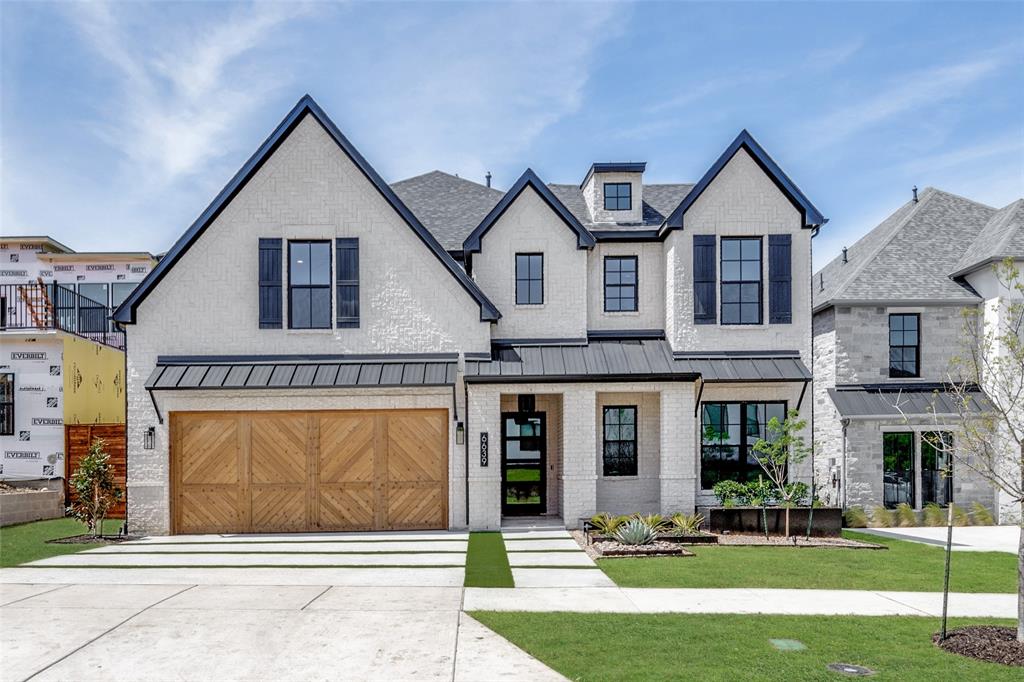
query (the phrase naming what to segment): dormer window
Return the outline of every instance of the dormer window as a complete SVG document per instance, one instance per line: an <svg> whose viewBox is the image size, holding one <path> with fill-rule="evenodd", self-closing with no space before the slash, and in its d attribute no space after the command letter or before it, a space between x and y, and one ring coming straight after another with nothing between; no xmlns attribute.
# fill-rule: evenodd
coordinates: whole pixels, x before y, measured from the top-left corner
<svg viewBox="0 0 1024 682"><path fill-rule="evenodd" d="M627 211L632 210L632 204L631 199L632 195L631 188L631 183L604 183L604 206L605 210L614 211Z"/></svg>

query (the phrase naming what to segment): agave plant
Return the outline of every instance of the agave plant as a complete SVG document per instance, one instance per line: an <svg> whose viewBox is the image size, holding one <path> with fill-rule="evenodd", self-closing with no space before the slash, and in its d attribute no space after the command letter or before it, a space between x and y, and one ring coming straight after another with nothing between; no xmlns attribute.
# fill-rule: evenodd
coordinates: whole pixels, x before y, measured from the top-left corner
<svg viewBox="0 0 1024 682"><path fill-rule="evenodd" d="M620 516L616 516L606 513L601 513L592 517L590 522L600 535L613 536L616 530L626 521L626 517Z"/></svg>
<svg viewBox="0 0 1024 682"><path fill-rule="evenodd" d="M656 533L654 528L641 518L632 518L617 528L614 534L615 539L625 545L648 545L655 541Z"/></svg>
<svg viewBox="0 0 1024 682"><path fill-rule="evenodd" d="M655 531L667 529L670 525L670 521L666 520L661 514L656 514L642 515L638 513L632 517L643 521Z"/></svg>
<svg viewBox="0 0 1024 682"><path fill-rule="evenodd" d="M677 513L672 515L671 520L672 527L674 532L679 535L685 535L698 533L705 519L702 515L696 513L692 514Z"/></svg>

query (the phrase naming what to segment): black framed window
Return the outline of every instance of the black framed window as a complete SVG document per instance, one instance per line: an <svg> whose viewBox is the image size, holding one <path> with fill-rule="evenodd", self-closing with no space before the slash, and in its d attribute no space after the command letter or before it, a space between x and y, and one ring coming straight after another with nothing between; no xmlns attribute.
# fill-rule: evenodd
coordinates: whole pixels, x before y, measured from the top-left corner
<svg viewBox="0 0 1024 682"><path fill-rule="evenodd" d="M331 254L330 243L326 241L290 241L288 245L289 259L289 327L293 329L331 329Z"/></svg>
<svg viewBox="0 0 1024 682"><path fill-rule="evenodd" d="M954 444L954 437L951 431L934 431L922 433L921 444L921 465L922 505L930 503L946 506L953 502L952 477L952 452Z"/></svg>
<svg viewBox="0 0 1024 682"><path fill-rule="evenodd" d="M78 331L82 333L101 333L107 330L108 303L109 297L109 284L103 283L83 283L78 285L78 314L79 320Z"/></svg>
<svg viewBox="0 0 1024 682"><path fill-rule="evenodd" d="M0 373L0 435L9 436L14 435L15 396L14 377L14 373Z"/></svg>
<svg viewBox="0 0 1024 682"><path fill-rule="evenodd" d="M782 422L786 419L787 402L726 402L722 403L702 403L701 489L711 489L718 481L727 480L744 482L756 481L759 475L763 475L763 470L755 457L753 446L760 439L772 440L777 434L768 434L767 425L773 416Z"/></svg>
<svg viewBox="0 0 1024 682"><path fill-rule="evenodd" d="M637 293L638 285L638 258L634 256L609 256L604 259L604 311L609 312L638 311L638 297Z"/></svg>
<svg viewBox="0 0 1024 682"><path fill-rule="evenodd" d="M517 253L515 266L516 288L516 305L536 305L543 304L543 254Z"/></svg>
<svg viewBox="0 0 1024 682"><path fill-rule="evenodd" d="M614 211L631 210L631 183L604 183L604 206L605 210Z"/></svg>
<svg viewBox="0 0 1024 682"><path fill-rule="evenodd" d="M336 242L337 277L336 281L337 295L337 328L358 328L360 316L359 298L360 294L359 281L359 244L357 238L338 238Z"/></svg>
<svg viewBox="0 0 1024 682"><path fill-rule="evenodd" d="M889 432L882 434L883 440L883 503L886 508L893 508L902 503L915 506L914 477L914 463L915 437L913 432Z"/></svg>
<svg viewBox="0 0 1024 682"><path fill-rule="evenodd" d="M636 425L637 410L636 406L605 406L603 410L603 427L604 431L603 448L603 475L608 477L613 476L636 476L638 472L637 459L637 444Z"/></svg>
<svg viewBox="0 0 1024 682"><path fill-rule="evenodd" d="M920 315L916 314L889 314L889 377L894 378L908 378L920 376L919 360L920 340Z"/></svg>
<svg viewBox="0 0 1024 682"><path fill-rule="evenodd" d="M762 323L762 246L760 238L721 238L721 324L754 325Z"/></svg>

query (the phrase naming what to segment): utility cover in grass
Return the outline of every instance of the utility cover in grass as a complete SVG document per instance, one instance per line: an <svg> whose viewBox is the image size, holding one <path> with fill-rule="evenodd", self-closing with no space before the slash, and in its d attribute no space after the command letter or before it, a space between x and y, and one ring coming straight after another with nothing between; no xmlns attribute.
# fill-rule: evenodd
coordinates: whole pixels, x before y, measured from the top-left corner
<svg viewBox="0 0 1024 682"><path fill-rule="evenodd" d="M838 663L832 663L827 666L827 670L850 676L870 676L875 674L875 671L866 667L852 664Z"/></svg>
<svg viewBox="0 0 1024 682"><path fill-rule="evenodd" d="M466 561L464 587L515 587L501 532L472 532L469 537Z"/></svg>
<svg viewBox="0 0 1024 682"><path fill-rule="evenodd" d="M802 642L792 639L769 639L770 644L776 649L780 651L800 651L808 649Z"/></svg>

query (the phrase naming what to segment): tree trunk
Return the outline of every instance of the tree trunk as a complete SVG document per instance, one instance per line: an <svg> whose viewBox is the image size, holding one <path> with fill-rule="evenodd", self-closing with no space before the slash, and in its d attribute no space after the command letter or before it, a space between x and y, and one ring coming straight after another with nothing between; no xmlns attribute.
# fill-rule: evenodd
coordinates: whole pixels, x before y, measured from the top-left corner
<svg viewBox="0 0 1024 682"><path fill-rule="evenodd" d="M1021 515L1018 548L1018 613L1017 636L1018 642L1024 643L1024 499L1020 503L1020 511ZM1022 462L1022 468L1024 468L1024 462Z"/></svg>
<svg viewBox="0 0 1024 682"><path fill-rule="evenodd" d="M788 503L785 510L785 537L788 538L790 537L790 506Z"/></svg>

